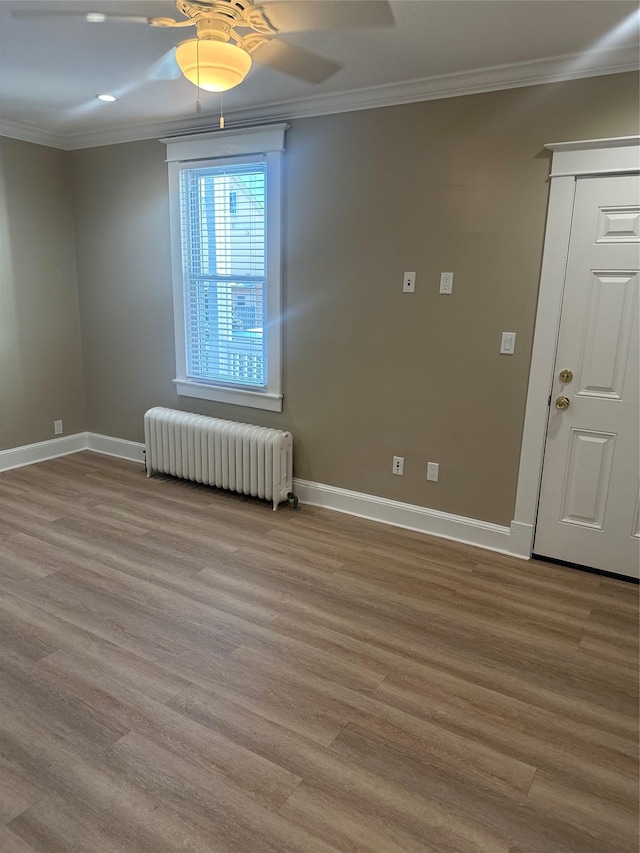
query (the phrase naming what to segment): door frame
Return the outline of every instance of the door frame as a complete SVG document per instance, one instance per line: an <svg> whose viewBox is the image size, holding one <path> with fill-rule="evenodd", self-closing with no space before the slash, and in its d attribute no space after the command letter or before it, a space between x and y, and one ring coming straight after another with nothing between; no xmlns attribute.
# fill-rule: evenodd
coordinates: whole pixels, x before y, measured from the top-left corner
<svg viewBox="0 0 640 853"><path fill-rule="evenodd" d="M532 553L540 489L549 411L549 401L552 388L574 202L577 180L582 177L639 173L640 169L640 136L623 137L548 144L544 147L552 152L549 203L544 243L542 267L524 423L514 517L510 527L509 553L529 559Z"/></svg>

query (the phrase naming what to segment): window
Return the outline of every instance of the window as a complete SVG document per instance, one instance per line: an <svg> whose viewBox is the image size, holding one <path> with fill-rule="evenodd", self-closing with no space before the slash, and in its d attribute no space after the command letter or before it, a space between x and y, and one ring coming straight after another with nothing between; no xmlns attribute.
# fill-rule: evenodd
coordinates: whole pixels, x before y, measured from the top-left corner
<svg viewBox="0 0 640 853"><path fill-rule="evenodd" d="M266 163L262 159L255 163L197 166L180 169L180 207L182 279L185 317L186 373L191 378L262 388L266 386L268 372L264 328L266 284L265 227ZM226 202L234 196L236 200L234 221Z"/></svg>
<svg viewBox="0 0 640 853"><path fill-rule="evenodd" d="M286 124L264 128L226 131L167 140L169 166L177 373L176 386L180 395L281 411L281 307L280 303L281 213L281 161Z"/></svg>

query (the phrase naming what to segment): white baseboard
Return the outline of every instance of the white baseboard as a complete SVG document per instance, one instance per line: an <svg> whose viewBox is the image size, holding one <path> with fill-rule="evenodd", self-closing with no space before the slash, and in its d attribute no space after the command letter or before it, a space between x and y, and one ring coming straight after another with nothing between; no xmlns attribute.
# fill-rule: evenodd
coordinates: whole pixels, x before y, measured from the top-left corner
<svg viewBox="0 0 640 853"><path fill-rule="evenodd" d="M305 503L463 543L528 559L530 556L533 526L513 521L510 528L479 520L455 515L419 506L300 479L294 479L294 489L301 503ZM22 447L0 451L0 472L86 450L144 464L144 444L89 432L84 432Z"/></svg>
<svg viewBox="0 0 640 853"><path fill-rule="evenodd" d="M60 437L45 441L0 451L0 471L5 471L71 454L86 449L86 433L78 433L72 435Z"/></svg>
<svg viewBox="0 0 640 853"><path fill-rule="evenodd" d="M144 463L144 445L140 443L87 432L82 432L68 436L64 436L50 440L0 451L0 472L53 459L85 450L88 450L132 461Z"/></svg>
<svg viewBox="0 0 640 853"><path fill-rule="evenodd" d="M94 433L86 433L87 439L86 449L105 455L112 456L130 461L144 463L145 459L144 452L144 444L136 442L112 437Z"/></svg>
<svg viewBox="0 0 640 853"><path fill-rule="evenodd" d="M362 493L294 478L294 489L301 502L392 525L504 553L509 553L510 529L499 525Z"/></svg>

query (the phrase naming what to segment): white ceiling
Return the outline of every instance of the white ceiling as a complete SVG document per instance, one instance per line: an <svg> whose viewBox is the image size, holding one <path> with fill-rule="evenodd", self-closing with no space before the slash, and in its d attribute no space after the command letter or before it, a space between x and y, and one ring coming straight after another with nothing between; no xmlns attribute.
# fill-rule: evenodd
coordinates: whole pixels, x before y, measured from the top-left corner
<svg viewBox="0 0 640 853"><path fill-rule="evenodd" d="M394 26L356 28L287 34L282 39L342 64L342 70L316 86L255 63L245 81L223 97L227 123L337 112L350 109L629 70L638 67L638 3L625 0L402 0L390 3ZM202 97L203 113L196 115L196 88L184 79L159 80L165 66L159 60L181 40L193 37L192 30L150 28L144 24L120 23L89 24L74 16L13 17L11 11L88 11L180 17L172 0L105 0L0 0L0 134L71 148L149 137L179 129L212 126L218 119L219 95ZM101 104L94 96L104 91L119 96L115 104ZM302 0L311 8L317 0ZM345 0L355 6L362 0Z"/></svg>

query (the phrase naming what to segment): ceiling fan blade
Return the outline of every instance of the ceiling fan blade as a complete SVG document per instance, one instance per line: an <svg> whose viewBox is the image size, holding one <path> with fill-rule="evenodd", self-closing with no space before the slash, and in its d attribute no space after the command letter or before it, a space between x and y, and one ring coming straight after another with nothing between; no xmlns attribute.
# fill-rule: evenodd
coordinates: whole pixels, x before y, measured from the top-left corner
<svg viewBox="0 0 640 853"><path fill-rule="evenodd" d="M324 81L341 69L342 65L312 52L274 38L255 51L252 56L257 62L287 74L304 80L310 83L316 84Z"/></svg>
<svg viewBox="0 0 640 853"><path fill-rule="evenodd" d="M266 2L260 5L261 10L278 33L314 31L318 30L381 26L393 26L395 21L390 5L386 0L315 0L287 0L280 2Z"/></svg>
<svg viewBox="0 0 640 853"><path fill-rule="evenodd" d="M137 15L107 14L89 10L55 10L43 8L39 9L23 9L17 8L10 11L12 17L18 19L49 18L60 17L73 18L85 21L89 23L141 23L148 24L148 18Z"/></svg>

